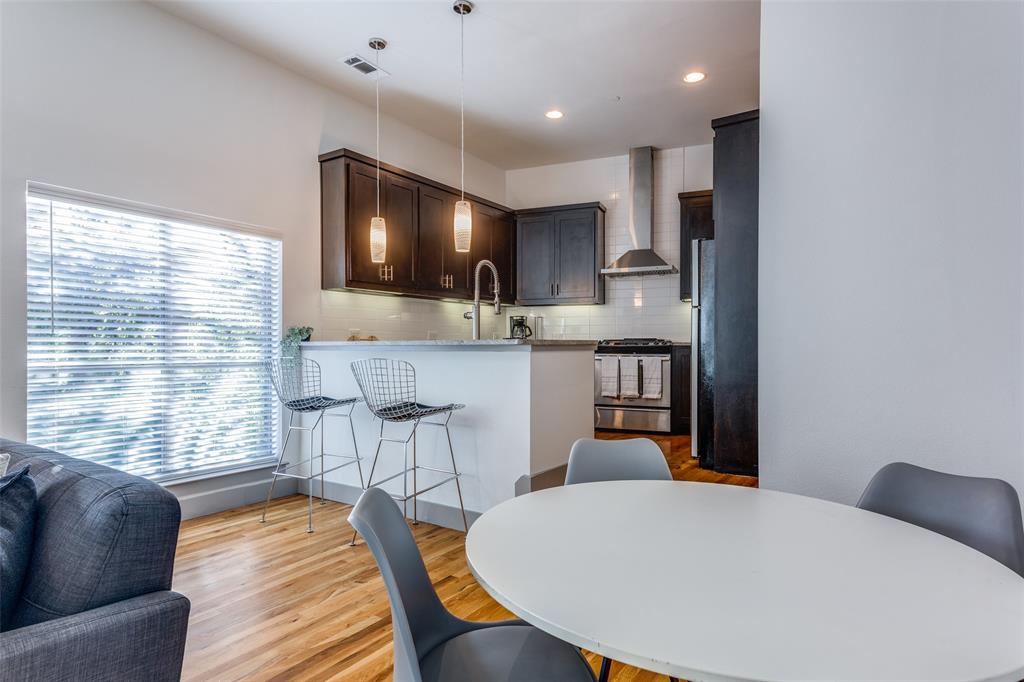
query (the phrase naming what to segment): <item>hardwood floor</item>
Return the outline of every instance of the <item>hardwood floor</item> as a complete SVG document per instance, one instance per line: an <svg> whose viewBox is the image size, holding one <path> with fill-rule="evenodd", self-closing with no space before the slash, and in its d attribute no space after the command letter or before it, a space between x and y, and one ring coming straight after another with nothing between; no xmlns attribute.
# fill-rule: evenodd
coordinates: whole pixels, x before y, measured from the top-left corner
<svg viewBox="0 0 1024 682"><path fill-rule="evenodd" d="M305 534L307 499L298 495L273 501L265 524L258 524L260 505L253 505L187 521L182 524L174 575L174 589L190 597L192 604L183 675L184 680L344 680L356 682L391 679L391 652L390 607L378 569L364 543L350 548L351 529L346 520L350 506L332 502L315 507L315 534ZM512 615L494 602L476 583L465 564L464 533L426 524L411 527L434 585L446 606L459 617L474 620L498 620ZM689 456L689 437L657 437L676 478L755 486L758 479L717 474L696 468ZM618 682L645 682L666 677L615 663L611 677ZM601 433L597 437L619 438L621 434ZM596 671L600 659L588 656Z"/></svg>

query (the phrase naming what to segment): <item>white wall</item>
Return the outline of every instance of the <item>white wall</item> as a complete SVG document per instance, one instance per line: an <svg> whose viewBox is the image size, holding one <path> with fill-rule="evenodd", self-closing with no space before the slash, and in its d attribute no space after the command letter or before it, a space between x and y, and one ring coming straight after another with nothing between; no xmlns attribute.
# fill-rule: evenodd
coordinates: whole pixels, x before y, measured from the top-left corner
<svg viewBox="0 0 1024 682"><path fill-rule="evenodd" d="M602 305L578 306L540 306L515 309L514 313L544 316L544 333L546 337L596 339L647 336L689 342L690 306L679 300L679 277L674 275L606 279L606 303ZM629 172L628 155L508 171L506 184L509 206L521 208L599 201L606 206L606 265L632 247L628 234L629 202L628 184ZM712 188L712 144L691 147L656 150L654 160L653 248L669 262L679 267L679 192Z"/></svg>
<svg viewBox="0 0 1024 682"><path fill-rule="evenodd" d="M341 339L353 328L385 337L424 335L431 328L439 337L468 335L470 323L460 320L464 305L320 291L318 153L344 146L373 155L374 112L144 3L93 3L5 2L0 3L2 77L0 147L0 410L0 434L20 440L25 434L25 182L32 180L263 226L279 231L284 237L284 324L309 324L317 328L316 338ZM458 149L385 117L382 135L382 158L391 163L450 184L458 184ZM467 190L503 203L504 171L467 155Z"/></svg>
<svg viewBox="0 0 1024 682"><path fill-rule="evenodd" d="M873 473L886 462L899 459L956 473L1001 477L1024 491L1024 160L1024 4L1017 2L862 2L828 3L767 0L762 8L759 302L760 485L853 503Z"/></svg>

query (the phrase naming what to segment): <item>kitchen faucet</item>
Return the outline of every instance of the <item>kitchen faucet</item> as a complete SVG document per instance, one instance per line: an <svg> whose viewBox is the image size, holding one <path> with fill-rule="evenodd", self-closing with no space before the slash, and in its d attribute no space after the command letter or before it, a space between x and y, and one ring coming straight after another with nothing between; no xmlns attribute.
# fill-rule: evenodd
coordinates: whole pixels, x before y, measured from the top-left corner
<svg viewBox="0 0 1024 682"><path fill-rule="evenodd" d="M500 315L501 310L500 295L500 285L498 271L493 262L484 258L478 262L475 268L475 275L474 300L472 310L464 313L464 319L472 319L472 336L473 340L480 340L480 276L482 268L485 265L490 268L493 274L494 302L493 300L495 315Z"/></svg>

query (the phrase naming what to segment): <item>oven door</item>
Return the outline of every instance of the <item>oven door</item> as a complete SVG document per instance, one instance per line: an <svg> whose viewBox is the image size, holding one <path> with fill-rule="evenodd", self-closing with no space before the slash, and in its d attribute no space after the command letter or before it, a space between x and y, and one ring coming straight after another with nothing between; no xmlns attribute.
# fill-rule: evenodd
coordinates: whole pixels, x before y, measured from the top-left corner
<svg viewBox="0 0 1024 682"><path fill-rule="evenodd" d="M594 381L595 407L605 406L610 407L667 409L671 407L671 355L629 355L597 354L595 358ZM601 396L601 362L603 358L610 357L651 358L660 360L662 392L660 398L656 399L609 397ZM641 361L640 372L640 386L643 386L643 364Z"/></svg>

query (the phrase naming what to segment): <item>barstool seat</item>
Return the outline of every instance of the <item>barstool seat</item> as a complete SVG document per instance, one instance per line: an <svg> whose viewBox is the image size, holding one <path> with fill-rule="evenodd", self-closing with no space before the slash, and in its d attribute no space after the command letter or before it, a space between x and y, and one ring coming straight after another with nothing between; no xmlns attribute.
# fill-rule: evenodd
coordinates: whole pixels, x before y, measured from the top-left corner
<svg viewBox="0 0 1024 682"><path fill-rule="evenodd" d="M296 412L311 412L329 409L336 407L350 405L361 401L358 397L337 399L326 396L311 396L287 401L283 404L289 409Z"/></svg>
<svg viewBox="0 0 1024 682"><path fill-rule="evenodd" d="M413 421L425 417L465 409L465 404L451 403L445 405L433 406L420 403L396 403L381 410L382 414L386 414L385 420L393 422Z"/></svg>
<svg viewBox="0 0 1024 682"><path fill-rule="evenodd" d="M463 409L465 405L457 403L430 405L418 402L416 392L416 372L412 364L406 361L379 358L351 362L351 368L368 410L381 421L377 447L365 488L377 487L397 478L402 478L402 494L392 494L393 498L403 503L403 510L410 499L413 504L413 523L418 523L417 496L450 482L455 482L464 528L468 532L468 522L462 497L459 471L456 465L449 423L455 411ZM444 428L451 464L451 470L417 464L416 435L420 425ZM403 468L397 473L375 482L374 478L383 442L402 444L404 457ZM387 423L411 423L411 428L405 437L385 437L383 426ZM432 475L441 474L444 478L422 489L418 484L417 473L428 470ZM412 466L408 465L411 444ZM411 491L408 480L410 473L412 480Z"/></svg>

